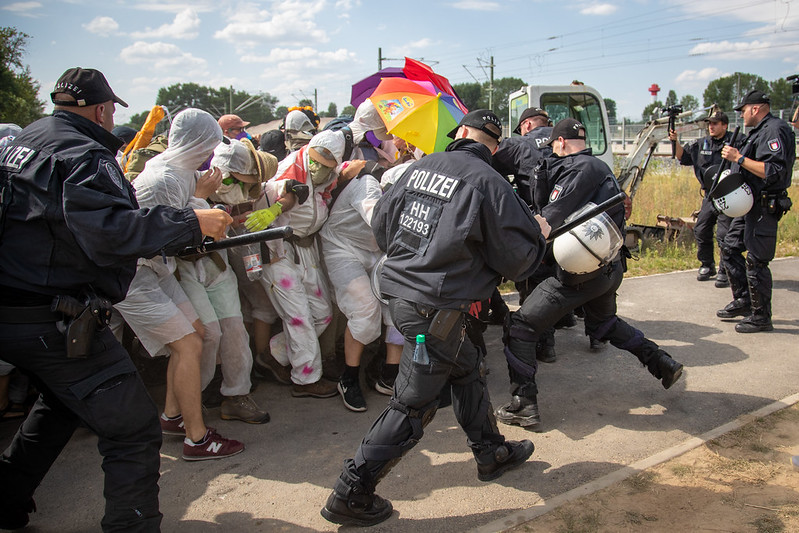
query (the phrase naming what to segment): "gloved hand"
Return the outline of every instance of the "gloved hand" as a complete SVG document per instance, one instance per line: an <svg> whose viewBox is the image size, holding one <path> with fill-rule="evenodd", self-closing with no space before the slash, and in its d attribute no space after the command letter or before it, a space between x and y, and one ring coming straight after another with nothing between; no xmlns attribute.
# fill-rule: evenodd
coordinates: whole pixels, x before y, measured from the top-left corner
<svg viewBox="0 0 799 533"><path fill-rule="evenodd" d="M280 202L276 202L268 208L255 211L248 215L244 223L245 227L250 231L258 231L263 230L273 223L276 218L282 213L282 205Z"/></svg>
<svg viewBox="0 0 799 533"><path fill-rule="evenodd" d="M307 184L303 184L294 179L286 180L285 189L287 192L291 192L297 196L297 202L300 206L307 200L310 192Z"/></svg>

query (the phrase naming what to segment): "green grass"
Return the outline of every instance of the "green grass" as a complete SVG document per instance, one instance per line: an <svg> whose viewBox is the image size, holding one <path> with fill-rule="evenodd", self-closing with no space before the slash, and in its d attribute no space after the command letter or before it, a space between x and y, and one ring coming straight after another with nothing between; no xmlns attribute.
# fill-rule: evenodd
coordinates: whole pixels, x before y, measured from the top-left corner
<svg viewBox="0 0 799 533"><path fill-rule="evenodd" d="M689 217L701 204L699 193L699 185L690 167L683 167L671 159L659 158L652 161L634 198L632 215L628 223L651 226L657 225L657 215L661 214L676 217ZM687 234L673 242L661 242L647 239L642 243L638 256L638 260L628 261L627 277L699 268L699 264L696 258L696 246L692 235ZM799 256L799 186L794 179L794 184L789 190L789 194L796 204L780 221L776 257ZM799 172L795 168L794 175L799 177Z"/></svg>

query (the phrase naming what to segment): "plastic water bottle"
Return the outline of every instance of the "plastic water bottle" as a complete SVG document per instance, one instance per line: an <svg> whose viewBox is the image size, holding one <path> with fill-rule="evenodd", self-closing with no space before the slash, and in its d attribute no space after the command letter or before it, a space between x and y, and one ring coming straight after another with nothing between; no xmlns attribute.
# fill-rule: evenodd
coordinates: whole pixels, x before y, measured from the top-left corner
<svg viewBox="0 0 799 533"><path fill-rule="evenodd" d="M414 349L413 357L413 361L418 364L425 365L429 365L430 361L426 346L424 334L418 334L416 337L416 345Z"/></svg>
<svg viewBox="0 0 799 533"><path fill-rule="evenodd" d="M246 273L249 280L254 281L260 279L262 276L262 263L260 251L260 246L252 244L246 246L245 251L242 258L243 260Z"/></svg>

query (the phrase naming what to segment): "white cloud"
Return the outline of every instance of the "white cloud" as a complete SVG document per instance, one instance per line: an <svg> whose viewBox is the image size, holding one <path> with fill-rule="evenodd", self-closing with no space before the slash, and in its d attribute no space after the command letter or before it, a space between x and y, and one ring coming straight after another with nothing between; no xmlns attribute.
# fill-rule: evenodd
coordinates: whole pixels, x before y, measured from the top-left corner
<svg viewBox="0 0 799 533"><path fill-rule="evenodd" d="M197 0L190 2L167 1L161 0L153 1L137 1L132 6L139 10L160 12L177 13L190 9L196 12L211 12L218 9L219 2L212 0Z"/></svg>
<svg viewBox="0 0 799 533"><path fill-rule="evenodd" d="M119 25L113 18L105 16L98 16L88 23L81 26L91 33L93 33L103 37L107 37L117 32Z"/></svg>
<svg viewBox="0 0 799 533"><path fill-rule="evenodd" d="M284 45L303 45L311 41L328 43L329 39L326 31L318 27L314 18L325 6L325 0L314 0L310 1L295 0L291 1L273 1L271 10L262 10L257 3L240 3L235 12L228 17L227 25L214 34L214 38L227 41L240 47L249 48L260 46L269 41L278 41Z"/></svg>
<svg viewBox="0 0 799 533"><path fill-rule="evenodd" d="M309 68L313 69L331 67L335 64L348 64L354 61L358 55L343 48L333 51L321 51L308 47L298 49L272 48L267 56L260 56L251 54L240 57L241 63L263 63L274 64L285 70L305 71Z"/></svg>
<svg viewBox="0 0 799 533"><path fill-rule="evenodd" d="M679 84L684 84L693 85L702 83L706 83L726 75L719 69L715 67L709 67L699 70L685 70L676 77L675 81Z"/></svg>
<svg viewBox="0 0 799 533"><path fill-rule="evenodd" d="M617 11L618 7L612 4L604 3L595 4L597 3L585 6L579 10L580 14L585 15L591 15L602 16L611 14Z"/></svg>
<svg viewBox="0 0 799 533"><path fill-rule="evenodd" d="M197 37L200 24L200 19L196 12L191 8L187 8L177 13L172 23L163 24L159 27L154 29L147 27L144 31L138 32L132 32L131 36L136 39L161 39L165 38L184 39L193 39Z"/></svg>
<svg viewBox="0 0 799 533"><path fill-rule="evenodd" d="M457 9L477 11L495 11L499 10L501 6L498 2L494 2L478 0L458 0L460 1L449 3L450 6Z"/></svg>
<svg viewBox="0 0 799 533"><path fill-rule="evenodd" d="M207 63L205 59L195 57L189 53L184 52L174 44L159 42L150 42L138 41L120 51L120 57L126 64L143 65L149 65L156 70L169 70L172 75L194 76L205 75L207 70Z"/></svg>
<svg viewBox="0 0 799 533"><path fill-rule="evenodd" d="M769 49L773 44L769 42L756 40L748 42L732 42L726 41L701 43L696 45L689 51L689 55L710 55L716 57L728 59L735 59L740 58L742 53L745 53L747 59L751 59L759 57L766 57L772 54Z"/></svg>
<svg viewBox="0 0 799 533"><path fill-rule="evenodd" d="M31 1L29 2L17 2L9 4L1 8L4 10L10 11L18 15L27 16L33 16L32 10L33 11L37 10L43 6L40 2Z"/></svg>

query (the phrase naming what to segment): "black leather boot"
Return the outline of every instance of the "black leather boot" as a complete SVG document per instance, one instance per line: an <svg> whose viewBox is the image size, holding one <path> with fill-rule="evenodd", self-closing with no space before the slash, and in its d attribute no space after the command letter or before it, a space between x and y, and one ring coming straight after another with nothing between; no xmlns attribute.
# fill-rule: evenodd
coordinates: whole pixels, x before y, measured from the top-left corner
<svg viewBox="0 0 799 533"><path fill-rule="evenodd" d="M748 316L750 313L751 307L748 299L742 298L736 298L722 309L717 311L717 317L724 319L729 319L741 316Z"/></svg>
<svg viewBox="0 0 799 533"><path fill-rule="evenodd" d="M516 387L510 402L498 408L495 414L498 421L508 425L518 425L535 431L540 428L541 421L537 401L537 388L534 383L528 383Z"/></svg>
<svg viewBox="0 0 799 533"><path fill-rule="evenodd" d="M500 477L503 473L524 463L532 454L535 448L533 444L530 440L524 440L520 441L506 441L490 453L478 456L475 456L478 466L478 479L481 481L490 481Z"/></svg>
<svg viewBox="0 0 799 533"><path fill-rule="evenodd" d="M658 349L656 353L652 355L646 365L651 374L661 381L664 388L668 389L681 377L683 370L683 365L675 360L663 350Z"/></svg>
<svg viewBox="0 0 799 533"><path fill-rule="evenodd" d="M750 288L751 300L751 314L747 316L735 326L736 332L743 333L750 333L772 331L773 327L771 320L771 312L770 297Z"/></svg>
<svg viewBox="0 0 799 533"><path fill-rule="evenodd" d="M389 518L394 510L390 502L373 493L373 488L367 487L357 481L350 479L345 471L336 482L334 488L321 512L322 516L329 521L341 525L366 527L375 525Z"/></svg>

